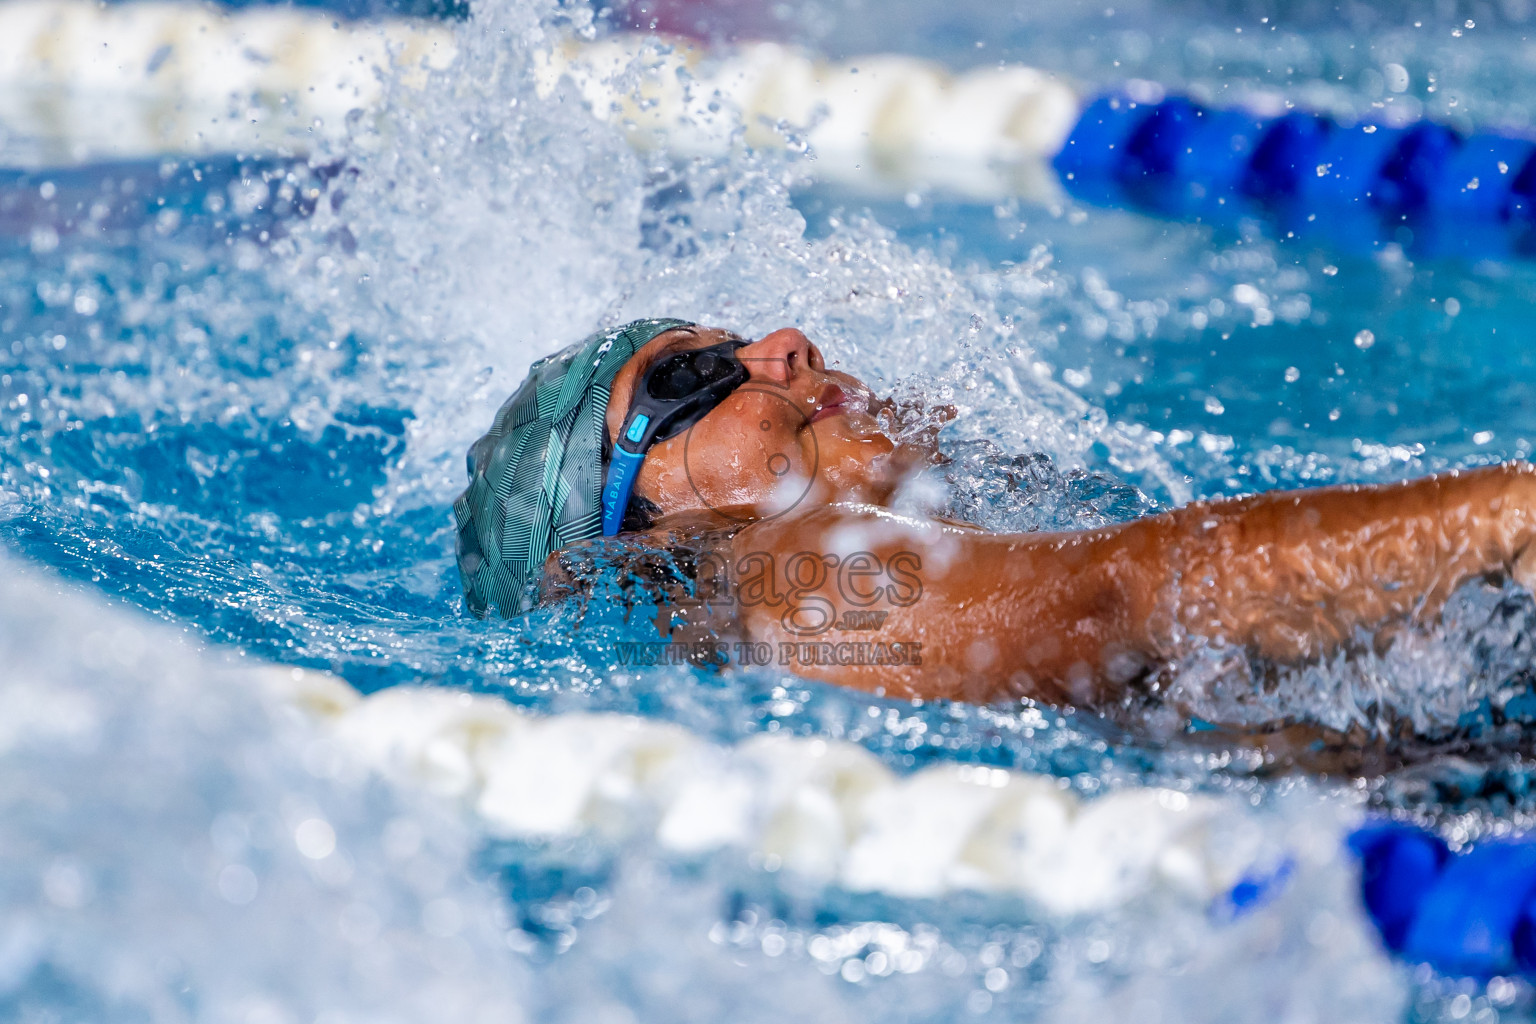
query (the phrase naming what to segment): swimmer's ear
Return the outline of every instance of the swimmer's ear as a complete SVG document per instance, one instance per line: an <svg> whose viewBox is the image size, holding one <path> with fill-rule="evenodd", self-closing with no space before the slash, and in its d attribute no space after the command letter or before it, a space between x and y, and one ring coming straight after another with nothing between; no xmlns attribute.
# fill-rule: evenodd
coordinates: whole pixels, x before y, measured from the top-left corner
<svg viewBox="0 0 1536 1024"><path fill-rule="evenodd" d="M620 528L620 533L639 533L652 529L662 514L661 508L649 499L637 494L631 494Z"/></svg>

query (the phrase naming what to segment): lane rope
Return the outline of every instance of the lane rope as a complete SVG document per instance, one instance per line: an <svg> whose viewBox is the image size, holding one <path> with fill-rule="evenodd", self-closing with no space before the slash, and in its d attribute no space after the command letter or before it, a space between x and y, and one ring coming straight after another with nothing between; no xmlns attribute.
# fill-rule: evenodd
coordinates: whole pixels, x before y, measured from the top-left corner
<svg viewBox="0 0 1536 1024"><path fill-rule="evenodd" d="M597 117L622 126L632 144L684 156L725 154L737 146L806 148L814 158L800 166L818 179L881 194L928 186L980 200L1013 195L1048 203L1060 200L1062 184L1081 199L1184 219L1234 222L1258 210L1279 218L1284 228L1393 240L1401 227L1442 235L1441 248L1471 247L1483 256L1521 255L1536 244L1536 141L1517 132L1480 131L1467 137L1434 122L1345 124L1316 112L1212 108L1142 81L1084 100L1074 86L1042 70L1013 64L952 73L935 63L899 54L875 54L832 63L776 43L750 43L714 53L689 40L620 33L592 42L571 38L539 54L532 70L539 93L573 87ZM415 86L456 60L454 29L442 22L400 18L342 23L323 11L272 7L219 10L154 0L100 6L87 0L0 0L0 153L5 163L61 164L93 159L238 152L304 153L315 137L338 138L350 112L380 103L382 72Z"/></svg>
<svg viewBox="0 0 1536 1024"><path fill-rule="evenodd" d="M320 724L341 748L397 783L423 788L476 814L493 835L532 841L593 834L617 843L644 834L660 847L687 858L735 848L759 866L862 892L931 900L959 890L1019 895L1050 916L1097 914L1161 895L1207 908L1217 921L1243 916L1275 897L1289 883L1296 862L1257 829L1223 827L1245 817L1232 800L1156 787L1125 789L1084 801L1054 777L946 762L900 776L856 743L768 733L727 748L701 739L679 726L616 713L528 714L493 696L399 686L362 698L346 683L325 673L271 666L261 676L274 692ZM1536 840L1495 840L1452 853L1442 839L1420 828L1381 820L1358 827L1341 839L1358 861L1360 905L1392 954L1455 976L1536 975Z"/></svg>
<svg viewBox="0 0 1536 1024"><path fill-rule="evenodd" d="M93 159L240 152L303 152L314 134L338 138L350 110L375 106L383 95L378 72L394 70L409 84L451 65L457 54L451 29L442 23L405 19L346 24L321 11L271 7L221 11L154 0L100 6L87 0L3 0L0 4L0 119L6 163L63 164ZM1060 195L1049 165L1080 113L1076 92L1041 71L1023 67L985 68L953 76L937 64L899 55L876 55L844 62L823 62L778 44L756 43L714 56L688 41L644 35L620 35L593 42L569 40L539 56L534 74L543 94L568 80L598 117L623 125L632 143L685 155L724 153L739 143L779 148L802 139L812 149L817 177L876 189L918 179L969 194Z"/></svg>

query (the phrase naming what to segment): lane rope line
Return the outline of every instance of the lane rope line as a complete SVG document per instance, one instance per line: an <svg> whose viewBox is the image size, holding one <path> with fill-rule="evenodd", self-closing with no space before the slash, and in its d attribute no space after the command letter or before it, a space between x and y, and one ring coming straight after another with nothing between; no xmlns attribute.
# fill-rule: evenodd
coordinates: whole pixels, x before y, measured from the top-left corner
<svg viewBox="0 0 1536 1024"><path fill-rule="evenodd" d="M1518 131L1463 134L1429 121L1342 122L1321 113L1293 110L1278 96L1253 96L1240 106L1217 109L1138 80L1089 98L1048 72L1020 65L987 66L954 73L933 62L898 54L874 54L833 63L769 41L710 52L690 40L620 33L594 41L567 39L536 55L530 73L540 94L573 88L598 118L620 126L634 146L685 156L724 154L739 146L806 150L799 172L869 194L900 196L925 187L988 203L1011 196L1056 206L1067 191L1093 205L1131 208L1165 217L1234 226L1255 213L1276 220L1285 236L1314 235L1347 248L1408 239L1417 251L1499 259L1536 254L1536 140ZM222 11L158 0L99 5L86 0L0 0L0 165L44 167L98 160L235 153L304 156L322 139L340 139L351 113L379 106L388 74L412 88L456 60L455 30L444 22L398 18L344 23L321 11L264 6Z"/></svg>

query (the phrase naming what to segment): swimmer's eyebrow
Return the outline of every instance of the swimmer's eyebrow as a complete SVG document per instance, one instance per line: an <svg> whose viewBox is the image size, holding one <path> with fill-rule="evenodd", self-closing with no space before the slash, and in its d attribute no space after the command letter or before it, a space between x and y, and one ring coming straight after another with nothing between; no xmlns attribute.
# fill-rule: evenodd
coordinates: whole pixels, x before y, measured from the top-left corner
<svg viewBox="0 0 1536 1024"><path fill-rule="evenodd" d="M675 332L684 332L691 337L677 337L669 341L648 358L638 367L637 380L642 377L652 366L684 345L699 339L700 335L697 328L686 326L671 329Z"/></svg>
<svg viewBox="0 0 1536 1024"><path fill-rule="evenodd" d="M674 338L664 344L658 352L658 356L669 353L681 345L691 340L695 340L700 336L696 327L688 326L682 326L673 329L673 333L681 332L691 336L687 338Z"/></svg>

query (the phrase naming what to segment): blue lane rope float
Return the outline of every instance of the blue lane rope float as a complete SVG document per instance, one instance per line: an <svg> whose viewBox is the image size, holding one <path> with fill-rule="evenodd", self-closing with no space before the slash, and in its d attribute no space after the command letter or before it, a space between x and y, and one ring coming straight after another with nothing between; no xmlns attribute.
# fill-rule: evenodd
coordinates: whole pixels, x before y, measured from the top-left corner
<svg viewBox="0 0 1536 1024"><path fill-rule="evenodd" d="M1337 234L1375 222L1371 237L1393 242L1403 226L1422 236L1419 247L1440 251L1470 248L1480 255L1532 255L1536 250L1531 233L1536 227L1536 140L1488 131L1464 136L1432 121L1402 126L1366 122L1346 125L1320 114L1297 111L1268 119L1244 110L1210 108L1178 95L1145 104L1120 91L1091 100L1053 163L1070 192L1091 203L1141 209L1179 218L1223 221L1266 210L1292 229L1314 223Z"/></svg>
<svg viewBox="0 0 1536 1024"><path fill-rule="evenodd" d="M1407 961L1428 964L1447 974L1487 978L1499 975L1536 976L1536 839L1493 840L1453 854L1438 836L1409 826L1386 822L1363 827L1351 835L1347 843L1361 863L1361 903L1382 936L1384 946Z"/></svg>

